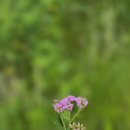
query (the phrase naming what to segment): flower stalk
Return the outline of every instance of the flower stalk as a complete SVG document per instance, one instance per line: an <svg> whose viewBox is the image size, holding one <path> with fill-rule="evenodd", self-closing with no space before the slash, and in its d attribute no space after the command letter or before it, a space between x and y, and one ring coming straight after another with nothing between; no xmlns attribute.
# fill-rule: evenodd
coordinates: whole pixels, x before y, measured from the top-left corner
<svg viewBox="0 0 130 130"><path fill-rule="evenodd" d="M66 128L65 122L64 124L64 120L62 116L63 115L60 116L64 129L64 130L68 130Z"/></svg>

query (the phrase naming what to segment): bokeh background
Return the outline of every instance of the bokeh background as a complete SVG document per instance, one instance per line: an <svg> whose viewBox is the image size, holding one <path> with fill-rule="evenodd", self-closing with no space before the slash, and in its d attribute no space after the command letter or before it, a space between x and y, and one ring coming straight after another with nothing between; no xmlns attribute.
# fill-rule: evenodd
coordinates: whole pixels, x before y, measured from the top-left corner
<svg viewBox="0 0 130 130"><path fill-rule="evenodd" d="M88 130L130 130L130 16L129 14L130 0L120 0L116 1L112 0L35 0L0 0L0 130L60 130L57 125L57 116L52 107L53 100L58 98L59 99L71 95L86 97L89 101L89 105L86 110L84 110L80 116L80 121L86 125Z"/></svg>

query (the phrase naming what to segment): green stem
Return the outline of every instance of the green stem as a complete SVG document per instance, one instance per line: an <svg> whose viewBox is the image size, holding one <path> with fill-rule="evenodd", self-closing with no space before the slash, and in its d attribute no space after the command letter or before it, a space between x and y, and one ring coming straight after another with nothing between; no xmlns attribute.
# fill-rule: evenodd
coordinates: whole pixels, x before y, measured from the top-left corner
<svg viewBox="0 0 130 130"><path fill-rule="evenodd" d="M71 119L71 112L69 112L69 118L68 123L67 130L71 130L69 128L69 126Z"/></svg>
<svg viewBox="0 0 130 130"><path fill-rule="evenodd" d="M62 115L59 117L61 117L62 125L63 123L64 130L66 130L66 128Z"/></svg>
<svg viewBox="0 0 130 130"><path fill-rule="evenodd" d="M68 117L70 122L71 119L71 112L69 112L69 113Z"/></svg>
<svg viewBox="0 0 130 130"><path fill-rule="evenodd" d="M77 113L73 116L69 123L71 123L78 115L82 110L83 109L79 109Z"/></svg>
<svg viewBox="0 0 130 130"><path fill-rule="evenodd" d="M64 117L67 121L71 120L63 114L62 113L63 119Z"/></svg>

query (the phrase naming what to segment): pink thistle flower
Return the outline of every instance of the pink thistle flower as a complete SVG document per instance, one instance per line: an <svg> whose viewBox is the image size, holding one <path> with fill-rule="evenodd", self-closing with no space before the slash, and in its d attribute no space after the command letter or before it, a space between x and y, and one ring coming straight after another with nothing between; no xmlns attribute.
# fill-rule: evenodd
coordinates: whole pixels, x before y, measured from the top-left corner
<svg viewBox="0 0 130 130"><path fill-rule="evenodd" d="M74 96L70 96L66 97L68 98L70 102L76 101L76 97Z"/></svg>
<svg viewBox="0 0 130 130"><path fill-rule="evenodd" d="M83 108L87 106L88 104L88 102L86 98L78 97L76 100L77 105L79 108Z"/></svg>
<svg viewBox="0 0 130 130"><path fill-rule="evenodd" d="M76 102L77 106L81 109L81 108L85 108L88 104L88 102L86 98L78 97L77 98L74 96L69 96L65 98L60 101L55 102L55 104L53 106L55 111L59 113L61 113L66 110L68 111L72 111L74 106L75 105L71 103Z"/></svg>

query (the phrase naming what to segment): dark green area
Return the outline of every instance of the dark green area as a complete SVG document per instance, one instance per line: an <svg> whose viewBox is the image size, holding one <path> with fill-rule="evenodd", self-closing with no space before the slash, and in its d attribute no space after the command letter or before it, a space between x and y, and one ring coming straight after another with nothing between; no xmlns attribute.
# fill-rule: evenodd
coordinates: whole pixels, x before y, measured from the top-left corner
<svg viewBox="0 0 130 130"><path fill-rule="evenodd" d="M118 1L106 0L44 0L0 0L0 130L59 130L57 124L57 116L52 107L53 100L56 98L62 98L71 95L86 97L89 101L89 106L81 113L80 120L87 126L87 130L130 130L130 16L129 12L130 2L129 0Z"/></svg>

